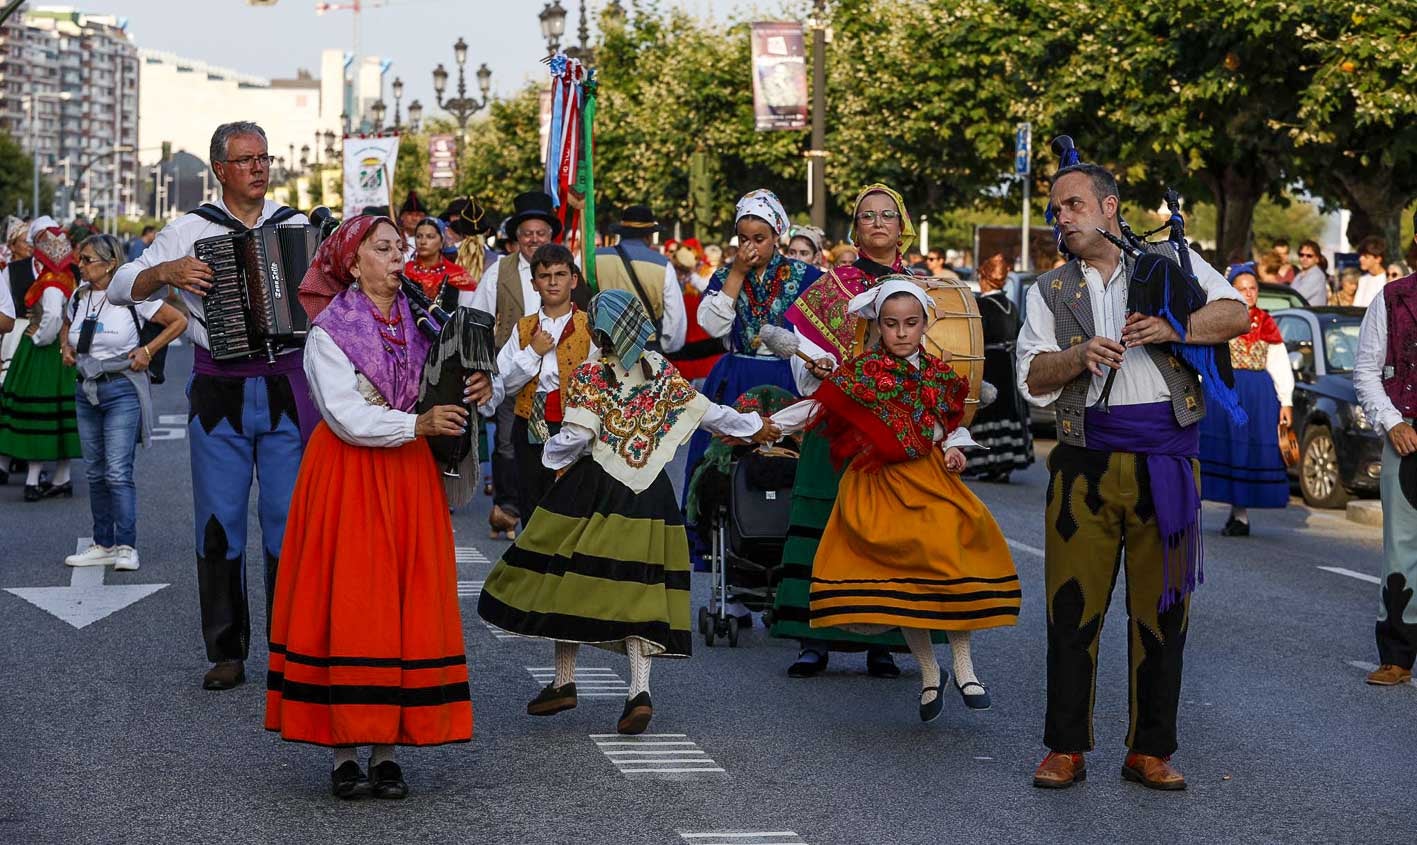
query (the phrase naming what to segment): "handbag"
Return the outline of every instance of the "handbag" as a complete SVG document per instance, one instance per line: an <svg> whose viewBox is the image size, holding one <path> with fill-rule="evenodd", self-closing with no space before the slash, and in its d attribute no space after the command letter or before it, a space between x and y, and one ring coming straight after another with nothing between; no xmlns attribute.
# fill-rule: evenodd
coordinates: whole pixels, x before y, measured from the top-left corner
<svg viewBox="0 0 1417 845"><path fill-rule="evenodd" d="M1300 462L1300 450L1298 440L1291 427L1281 422L1278 426L1278 436L1281 455L1286 467L1294 467Z"/></svg>
<svg viewBox="0 0 1417 845"><path fill-rule="evenodd" d="M143 321L135 306L127 306L138 330L138 340L139 346L146 346L160 335L166 326L150 321ZM165 364L168 350L165 346L152 355L147 371L151 383L157 385L163 384L165 380Z"/></svg>

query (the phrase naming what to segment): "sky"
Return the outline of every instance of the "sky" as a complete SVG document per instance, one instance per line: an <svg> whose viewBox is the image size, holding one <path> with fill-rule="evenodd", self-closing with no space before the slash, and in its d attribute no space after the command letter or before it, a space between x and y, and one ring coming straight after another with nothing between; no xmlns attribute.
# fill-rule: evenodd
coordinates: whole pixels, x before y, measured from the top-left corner
<svg viewBox="0 0 1417 845"><path fill-rule="evenodd" d="M129 33L138 47L160 50L265 78L290 78L302 67L318 77L320 51L327 48L352 49L353 40L352 12L339 10L316 15L316 0L277 0L273 6L252 6L248 0L72 0L68 2L32 1L31 6L71 6L81 11L127 17ZM404 106L418 98L428 117L436 113L430 72L441 62L457 80L452 45L460 35L470 44L467 67L469 89L476 93L472 72L484 61L492 71L493 96L511 94L529 79L540 79L545 72L538 63L546 51L537 16L543 0L362 0L360 52L394 61L385 82L399 76L405 84ZM704 17L725 15L758 5L743 0L661 0L665 7L678 6ZM560 0L568 12L564 45L575 44L579 0ZM595 21L608 0L586 0L593 41ZM331 5L350 5L352 0L330 0ZM393 106L391 93L385 100Z"/></svg>

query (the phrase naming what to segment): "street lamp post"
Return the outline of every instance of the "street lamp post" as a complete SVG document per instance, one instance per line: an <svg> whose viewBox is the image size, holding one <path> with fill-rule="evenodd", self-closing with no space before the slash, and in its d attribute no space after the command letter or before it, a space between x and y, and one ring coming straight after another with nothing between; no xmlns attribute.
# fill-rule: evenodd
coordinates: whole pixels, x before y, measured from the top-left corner
<svg viewBox="0 0 1417 845"><path fill-rule="evenodd" d="M81 182L88 169L100 161L111 156L135 152L135 148L129 145L119 145L97 153L91 158L80 166L70 177L66 177L66 184L62 187L64 199L63 204L63 217L67 218L72 216L73 192L73 186ZM90 199L89 205L93 204Z"/></svg>
<svg viewBox="0 0 1417 845"><path fill-rule="evenodd" d="M455 58L458 68L457 97L444 100L449 74L441 63L433 70L433 81L438 106L451 114L457 119L460 129L457 140L458 165L459 169L465 144L466 125L474 114L487 106L490 87L491 72L485 63L481 64L475 74L482 97L480 101L467 96L465 76L465 66L467 58L467 43L460 37L454 46Z"/></svg>
<svg viewBox="0 0 1417 845"><path fill-rule="evenodd" d="M825 101L826 75L825 62L826 34L828 26L825 0L816 0L811 26L813 33L813 74L811 148L807 154L810 170L810 215L813 225L825 231L826 221L825 159L827 155L825 136Z"/></svg>
<svg viewBox="0 0 1417 845"><path fill-rule="evenodd" d="M548 55L554 55L559 48L561 38L565 31L566 11L557 0L546 4L538 16L543 36L547 42Z"/></svg>
<svg viewBox="0 0 1417 845"><path fill-rule="evenodd" d="M411 102L408 114L409 122L409 132L418 133L421 127L421 120L423 112L423 107L419 101L415 99Z"/></svg>
<svg viewBox="0 0 1417 845"><path fill-rule="evenodd" d="M396 77L392 84L392 91L395 101L395 109L393 121L393 125L395 129L401 128L402 119L401 106L401 100L404 90L404 86L400 78Z"/></svg>

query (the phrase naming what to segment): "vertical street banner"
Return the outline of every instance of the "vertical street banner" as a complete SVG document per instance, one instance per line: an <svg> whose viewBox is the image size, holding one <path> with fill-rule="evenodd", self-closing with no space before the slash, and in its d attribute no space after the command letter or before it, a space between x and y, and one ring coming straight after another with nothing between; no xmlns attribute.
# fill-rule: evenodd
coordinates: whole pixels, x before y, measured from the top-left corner
<svg viewBox="0 0 1417 845"><path fill-rule="evenodd" d="M437 134L429 137L429 152L430 186L434 189L452 188L455 184L457 147L455 135L450 134Z"/></svg>
<svg viewBox="0 0 1417 845"><path fill-rule="evenodd" d="M400 138L396 135L380 137L351 137L344 140L344 215L346 219L359 214L365 208L371 206L391 206L392 181L396 164Z"/></svg>
<svg viewBox="0 0 1417 845"><path fill-rule="evenodd" d="M755 118L757 131L801 130L807 128L809 120L808 86L806 77L805 44L803 28L799 22L754 22L750 30Z"/></svg>

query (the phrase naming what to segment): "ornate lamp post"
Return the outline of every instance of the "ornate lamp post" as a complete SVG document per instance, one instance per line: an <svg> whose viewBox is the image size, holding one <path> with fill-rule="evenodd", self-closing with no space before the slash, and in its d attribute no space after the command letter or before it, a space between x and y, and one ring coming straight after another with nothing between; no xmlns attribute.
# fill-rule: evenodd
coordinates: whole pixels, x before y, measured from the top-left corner
<svg viewBox="0 0 1417 845"><path fill-rule="evenodd" d="M387 107L383 100L379 99L374 102L370 107L370 111L373 119L373 128L375 132L382 132L384 127L384 118L387 111Z"/></svg>
<svg viewBox="0 0 1417 845"><path fill-rule="evenodd" d="M393 128L396 130L402 127L401 99L404 92L404 85L400 78L396 77L392 84L392 91L395 101L395 109L393 121Z"/></svg>
<svg viewBox="0 0 1417 845"><path fill-rule="evenodd" d="M434 88L438 106L454 116L460 127L457 142L459 167L464 149L467 123L474 114L487 106L489 99L491 72L485 63L481 64L475 73L477 84L482 96L479 100L467 96L465 73L468 46L461 36L454 45L455 58L458 68L457 97L444 99L449 77L448 72L441 63L433 70Z"/></svg>
<svg viewBox="0 0 1417 845"><path fill-rule="evenodd" d="M553 0L553 2L546 4L538 16L543 36L547 42L548 55L554 55L559 48L561 38L565 31L566 11L561 5L559 0Z"/></svg>

